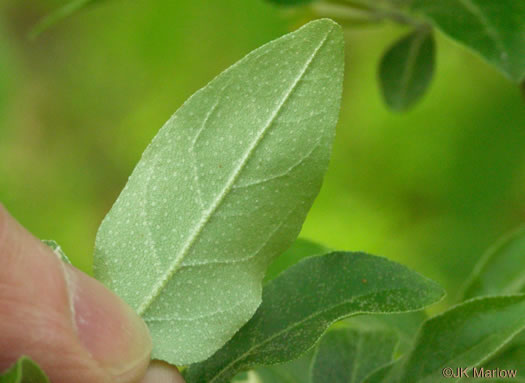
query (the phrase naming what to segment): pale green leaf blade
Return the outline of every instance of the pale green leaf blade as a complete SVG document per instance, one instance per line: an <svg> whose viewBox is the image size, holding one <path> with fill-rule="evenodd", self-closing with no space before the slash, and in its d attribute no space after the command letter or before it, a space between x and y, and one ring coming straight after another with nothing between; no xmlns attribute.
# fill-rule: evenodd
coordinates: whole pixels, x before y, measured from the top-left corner
<svg viewBox="0 0 525 383"><path fill-rule="evenodd" d="M61 260L66 263L71 264L71 262L60 246L56 241L52 240L42 240L42 242L51 248L56 256Z"/></svg>
<svg viewBox="0 0 525 383"><path fill-rule="evenodd" d="M379 79L384 99L387 105L392 109L401 111L409 108L421 98L427 89L433 76L435 64L435 44L433 34L431 29L427 27L420 27L415 30L392 45L386 52L382 58L379 68Z"/></svg>
<svg viewBox="0 0 525 383"><path fill-rule="evenodd" d="M398 341L398 337L395 331L382 328L371 329L365 327L353 326L355 327L337 329L329 331L322 337L317 347L312 368L311 383L318 383L330 382L335 383L361 383L365 377L378 368L383 366L391 361Z"/></svg>
<svg viewBox="0 0 525 383"><path fill-rule="evenodd" d="M49 383L49 379L36 363L26 356L22 356L6 371L0 374L0 383Z"/></svg>
<svg viewBox="0 0 525 383"><path fill-rule="evenodd" d="M343 68L343 35L337 24L327 19L313 22L254 51L215 79L189 99L164 126L144 153L122 193L102 223L97 236L94 263L95 276L117 293L141 315L149 326L154 342L153 357L177 364L187 364L205 359L224 344L253 315L261 300L261 282L270 261L289 247L298 234L306 214L319 190L329 159L341 99Z"/></svg>
<svg viewBox="0 0 525 383"><path fill-rule="evenodd" d="M450 368L455 369L459 367L467 368L476 367L487 360L525 328L525 295L478 298L468 301L426 321L422 327L411 351L397 362L378 371L366 379L366 383L431 383L443 381L455 381L443 377L443 368Z"/></svg>
<svg viewBox="0 0 525 383"><path fill-rule="evenodd" d="M326 247L308 240L299 238L282 254L277 257L270 265L267 270L264 280L266 282L274 278L284 270L306 257L325 254L329 251Z"/></svg>
<svg viewBox="0 0 525 383"><path fill-rule="evenodd" d="M425 15L439 28L450 37L481 55L484 59L496 67L509 78L516 82L525 79L525 2L520 0L413 0L412 9Z"/></svg>
<svg viewBox="0 0 525 383"><path fill-rule="evenodd" d="M502 238L488 250L475 267L468 279L463 290L463 294L462 300L478 296L491 295L505 295L525 292L525 227L521 227L508 235Z"/></svg>
<svg viewBox="0 0 525 383"><path fill-rule="evenodd" d="M226 382L238 372L259 365L282 363L296 358L313 346L330 324L340 319L357 314L399 312L417 310L437 301L443 296L443 291L437 284L398 264L383 258L360 253L335 252L319 257L309 257L296 264L265 285L263 293L263 302L252 319L221 349L209 359L204 362L190 366L185 372L188 383L206 382L211 383Z"/></svg>

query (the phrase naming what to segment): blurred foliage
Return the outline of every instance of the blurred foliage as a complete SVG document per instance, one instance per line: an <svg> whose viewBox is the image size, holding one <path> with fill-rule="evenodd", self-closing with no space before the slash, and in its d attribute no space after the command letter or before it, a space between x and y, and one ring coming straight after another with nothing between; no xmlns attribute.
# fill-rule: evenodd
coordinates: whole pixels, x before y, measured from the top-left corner
<svg viewBox="0 0 525 383"><path fill-rule="evenodd" d="M9 0L0 3L0 200L35 236L59 242L74 264L90 272L92 248L97 227L119 193L140 155L155 133L188 96L249 51L306 22L310 14L304 10L280 9L261 0L224 0L218 3L199 0L111 1L91 6L51 28L32 42L26 35L40 18L64 3L57 0L36 0L29 3ZM303 228L302 236L336 249L362 250L394 259L435 279L452 292L462 283L481 254L498 236L521 223L525 216L525 151L525 109L518 89L484 61L437 33L436 77L424 99L407 113L400 115L387 110L376 87L377 63L386 47L410 30L387 23L377 27L346 30L347 62L343 106L331 164L323 189Z"/></svg>

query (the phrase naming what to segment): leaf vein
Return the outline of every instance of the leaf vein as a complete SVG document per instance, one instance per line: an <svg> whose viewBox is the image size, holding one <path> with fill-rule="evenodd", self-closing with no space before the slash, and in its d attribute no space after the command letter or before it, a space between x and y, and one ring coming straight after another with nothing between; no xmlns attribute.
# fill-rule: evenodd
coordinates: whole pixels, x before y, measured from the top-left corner
<svg viewBox="0 0 525 383"><path fill-rule="evenodd" d="M243 156L241 160L230 176L225 187L213 202L202 218L198 223L190 237L183 246L180 251L176 256L164 275L155 285L149 295L147 295L137 309L138 314L142 316L151 304L158 296L175 273L180 267L183 260L194 244L202 232L204 228L230 191L248 161L254 153L255 149L265 136L265 134L272 125L282 108L304 76L313 60L323 45L324 45L333 29L333 26L326 34L310 56L294 81L282 98L276 108L255 139Z"/></svg>
<svg viewBox="0 0 525 383"><path fill-rule="evenodd" d="M302 157L295 163L285 170L275 175L263 179L234 186L233 189L240 189L261 184L284 177L291 173L294 169L298 167L311 156L316 149L320 146L321 140L318 140L308 153Z"/></svg>
<svg viewBox="0 0 525 383"><path fill-rule="evenodd" d="M149 317L145 319L145 322L159 322L166 321L170 322L177 321L190 321L203 319L227 312L233 311L243 303L243 301L240 301L235 304L230 306L228 309L222 310L217 310L213 312L189 318L184 318L175 316L169 317Z"/></svg>

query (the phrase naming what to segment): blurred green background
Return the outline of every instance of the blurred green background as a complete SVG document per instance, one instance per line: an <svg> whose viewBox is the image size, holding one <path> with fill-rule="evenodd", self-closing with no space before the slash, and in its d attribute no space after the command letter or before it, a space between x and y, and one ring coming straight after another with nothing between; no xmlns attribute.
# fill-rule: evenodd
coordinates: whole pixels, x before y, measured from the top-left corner
<svg viewBox="0 0 525 383"><path fill-rule="evenodd" d="M16 218L40 238L57 240L78 267L90 272L92 250L97 227L119 193L136 162L154 134L187 97L249 51L307 22L307 11L281 10L260 0L164 0L106 1L82 11L30 42L25 36L38 19L64 2L56 0L0 0L0 200ZM481 59L438 34L437 72L428 95L408 113L398 114L389 111L382 102L376 80L378 60L388 45L408 30L395 25L386 25L346 31L347 61L343 105L331 164L322 190L304 226L302 235L333 248L365 251L397 260L444 284L451 298L484 250L502 234L520 224L525 217L525 108L518 89Z"/></svg>

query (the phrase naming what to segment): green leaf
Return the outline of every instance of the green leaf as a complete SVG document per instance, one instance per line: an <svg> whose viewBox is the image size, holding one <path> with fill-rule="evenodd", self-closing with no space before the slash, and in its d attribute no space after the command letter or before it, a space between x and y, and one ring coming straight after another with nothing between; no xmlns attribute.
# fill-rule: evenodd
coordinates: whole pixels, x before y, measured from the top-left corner
<svg viewBox="0 0 525 383"><path fill-rule="evenodd" d="M0 375L0 383L49 383L49 380L45 373L41 370L39 366L28 357L26 356L22 356L6 371Z"/></svg>
<svg viewBox="0 0 525 383"><path fill-rule="evenodd" d="M391 360L393 352L399 338L397 328L390 327L387 323L392 322L411 321L406 316L413 314L421 314L420 311L400 314L363 315L350 318L336 323L328 332L324 334L317 346L301 356L297 359L285 363L259 367L254 370L249 371L244 380L240 377L243 373L236 376L234 382L239 383L243 382L272 383L312 383L311 373L314 355L317 356L319 371L323 371L321 375L316 377L317 381L325 382L338 382L332 377L328 378L333 373L323 370L332 367L344 376L355 373L354 378L359 377L358 371L351 367L356 366L369 372ZM358 343L359 360L350 358ZM377 348L377 355L375 349L368 355L368 350L375 340ZM342 336L341 340L326 341L326 337L335 337ZM381 321L386 317L400 317L395 320ZM340 344L340 349L334 349ZM343 366L345 371L339 371ZM403 323L400 327L407 327ZM322 379L323 373L327 376Z"/></svg>
<svg viewBox="0 0 525 383"><path fill-rule="evenodd" d="M423 325L410 352L396 362L378 371L365 380L366 383L431 383L439 381L447 381L442 374L444 368L451 368L455 370L459 367L467 368L476 367L488 359L517 334L525 328L525 295L477 298L456 306L442 314L427 320Z"/></svg>
<svg viewBox="0 0 525 383"><path fill-rule="evenodd" d="M474 268L463 289L461 300L479 296L503 294L511 294L525 292L525 227L521 227L505 236L495 243L485 254ZM519 358L522 354L518 351L525 347L525 330L495 356L491 358L484 366L498 368L509 368L518 366Z"/></svg>
<svg viewBox="0 0 525 383"><path fill-rule="evenodd" d="M523 332L515 338L513 340L510 344L506 346L487 362L483 363L484 369L517 370L516 379L512 379L490 380L491 383L498 382L496 383L501 383L510 381L514 383L521 383L525 382L525 372L523 372L523 363L525 360L525 332ZM460 380L466 382L469 380Z"/></svg>
<svg viewBox="0 0 525 383"><path fill-rule="evenodd" d="M275 278L279 274L286 269L306 257L320 255L327 253L328 249L326 247L305 239L297 239L288 250L287 250L281 255L276 258L269 266L264 279L265 282Z"/></svg>
<svg viewBox="0 0 525 383"><path fill-rule="evenodd" d="M462 300L478 296L491 295L505 295L525 292L525 227L522 227L517 230L502 238L492 247L485 254L473 270L464 287Z"/></svg>
<svg viewBox="0 0 525 383"><path fill-rule="evenodd" d="M313 346L329 325L338 320L357 314L399 312L417 310L437 301L445 294L437 284L398 264L383 258L360 253L335 252L323 256L307 258L288 269L266 285L263 292L263 302L251 320L221 349L209 359L204 362L190 366L185 372L187 383L205 382L210 383L226 382L239 371L246 370L258 365L282 363L296 358Z"/></svg>
<svg viewBox="0 0 525 383"><path fill-rule="evenodd" d="M319 190L327 167L339 112L343 71L343 37L339 25L325 19L313 22L252 52L191 97L163 127L146 150L117 201L102 223L97 235L94 262L95 275L133 307L148 324L154 343L153 358L184 365L205 359L232 337L238 329L250 319L261 302L262 280L270 262L290 246L297 236L306 215Z"/></svg>
<svg viewBox="0 0 525 383"><path fill-rule="evenodd" d="M249 378L258 383L310 383L310 374L311 364L313 357L313 350L310 350L299 358L285 363L266 366L262 366L248 372L248 378ZM233 380L237 383L237 379Z"/></svg>
<svg viewBox="0 0 525 383"><path fill-rule="evenodd" d="M371 329L378 329L384 331L395 331L398 337L399 342L396 348L396 354L401 355L410 349L413 343L415 336L422 324L427 318L426 313L422 310L413 312L393 314L369 315L364 315L344 320L352 326L359 326L359 328L368 327Z"/></svg>
<svg viewBox="0 0 525 383"><path fill-rule="evenodd" d="M429 85L434 72L435 62L435 47L434 38L431 29L427 27L420 27L398 41L389 48L384 55L380 63L379 70L379 76L381 88L385 101L390 108L400 111L410 107L422 97Z"/></svg>
<svg viewBox="0 0 525 383"><path fill-rule="evenodd" d="M378 368L388 363L392 360L394 350L398 341L397 333L392 330L361 327L345 328L328 331L322 338L317 348L312 368L312 383L360 383L365 377Z"/></svg>
<svg viewBox="0 0 525 383"><path fill-rule="evenodd" d="M509 78L516 82L525 78L525 2L520 0L413 0L412 9L423 14L431 20L435 25L452 38L479 54L486 60L497 68Z"/></svg>
<svg viewBox="0 0 525 383"><path fill-rule="evenodd" d="M61 260L66 263L71 264L71 262L64 252L63 251L61 247L56 241L52 240L42 240L42 242L51 248L56 256Z"/></svg>

